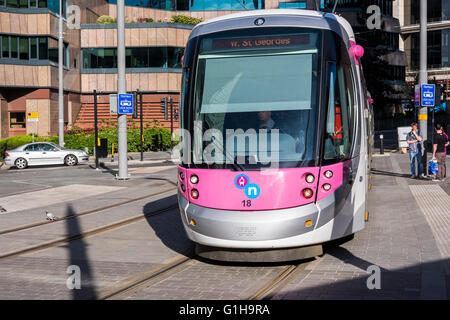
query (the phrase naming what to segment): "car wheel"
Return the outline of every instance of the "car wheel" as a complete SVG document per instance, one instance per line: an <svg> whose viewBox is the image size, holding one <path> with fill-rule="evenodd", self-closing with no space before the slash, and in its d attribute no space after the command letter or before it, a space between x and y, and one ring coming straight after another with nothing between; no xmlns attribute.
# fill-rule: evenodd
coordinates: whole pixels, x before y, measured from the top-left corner
<svg viewBox="0 0 450 320"><path fill-rule="evenodd" d="M72 166L76 165L78 161L77 160L76 156L72 155L68 155L65 157L65 161L64 161L67 166Z"/></svg>
<svg viewBox="0 0 450 320"><path fill-rule="evenodd" d="M25 169L28 165L27 160L23 158L17 158L15 162L15 166L19 169Z"/></svg>

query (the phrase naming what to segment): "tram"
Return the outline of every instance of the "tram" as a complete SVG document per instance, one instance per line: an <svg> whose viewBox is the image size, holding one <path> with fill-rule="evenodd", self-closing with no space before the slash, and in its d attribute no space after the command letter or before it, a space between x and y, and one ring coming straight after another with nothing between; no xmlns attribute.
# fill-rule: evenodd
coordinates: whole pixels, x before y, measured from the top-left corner
<svg viewBox="0 0 450 320"><path fill-rule="evenodd" d="M355 43L355 37L349 22L336 14L306 10L276 9L253 11L222 16L197 25L190 35L183 60L181 98L182 159L178 167L178 199L181 218L187 235L196 245L196 254L212 260L248 262L290 261L321 255L324 243L339 239L347 239L364 228L367 219L368 165L370 149L368 142L371 110L360 61L364 49Z"/></svg>

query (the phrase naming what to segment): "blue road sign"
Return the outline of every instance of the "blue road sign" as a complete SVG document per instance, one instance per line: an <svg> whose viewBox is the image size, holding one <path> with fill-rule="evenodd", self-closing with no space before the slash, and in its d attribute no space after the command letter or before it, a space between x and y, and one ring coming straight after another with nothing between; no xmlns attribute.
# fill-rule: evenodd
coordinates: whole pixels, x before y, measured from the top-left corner
<svg viewBox="0 0 450 320"><path fill-rule="evenodd" d="M134 96L131 94L119 94L118 97L118 113L121 114L133 114L134 100Z"/></svg>
<svg viewBox="0 0 450 320"><path fill-rule="evenodd" d="M422 103L421 103L423 107L434 107L435 101L435 85L431 84L423 84L422 87L421 97Z"/></svg>

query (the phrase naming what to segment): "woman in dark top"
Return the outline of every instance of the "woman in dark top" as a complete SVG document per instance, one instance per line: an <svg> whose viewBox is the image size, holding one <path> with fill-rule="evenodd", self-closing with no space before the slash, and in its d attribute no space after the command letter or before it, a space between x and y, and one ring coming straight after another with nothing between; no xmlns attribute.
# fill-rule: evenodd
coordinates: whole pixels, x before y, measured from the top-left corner
<svg viewBox="0 0 450 320"><path fill-rule="evenodd" d="M436 158L438 162L438 172L435 181L443 181L446 168L445 167L446 154L445 151L446 147L450 144L447 138L443 133L443 129L441 125L437 123L436 128L436 134L433 139L433 158Z"/></svg>

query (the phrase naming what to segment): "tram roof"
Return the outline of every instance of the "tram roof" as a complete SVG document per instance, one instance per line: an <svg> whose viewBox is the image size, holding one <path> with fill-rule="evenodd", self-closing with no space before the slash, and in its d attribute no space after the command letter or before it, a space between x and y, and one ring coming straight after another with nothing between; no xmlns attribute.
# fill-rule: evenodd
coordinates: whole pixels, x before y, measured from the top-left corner
<svg viewBox="0 0 450 320"><path fill-rule="evenodd" d="M225 15L210 19L199 24L195 27L191 35L191 37L212 32L217 32L219 28L213 28L212 25L220 25L226 30L242 28L243 26L242 22L260 17L266 18L271 17L279 21L272 21L275 23L267 23L273 26L286 26L292 23L292 26L299 26L298 18L305 18L305 27L319 28L324 29L335 29L332 24L338 23L342 29L344 29L349 40L355 41L354 33L350 24L342 17L335 14L311 10L293 9L267 9L265 10L255 10L247 11ZM286 18L293 18L297 21L295 22L287 20Z"/></svg>

